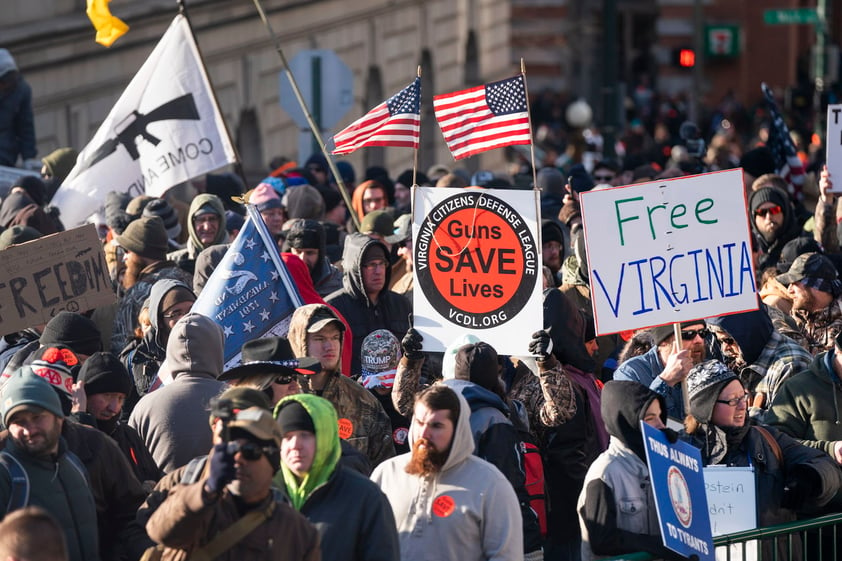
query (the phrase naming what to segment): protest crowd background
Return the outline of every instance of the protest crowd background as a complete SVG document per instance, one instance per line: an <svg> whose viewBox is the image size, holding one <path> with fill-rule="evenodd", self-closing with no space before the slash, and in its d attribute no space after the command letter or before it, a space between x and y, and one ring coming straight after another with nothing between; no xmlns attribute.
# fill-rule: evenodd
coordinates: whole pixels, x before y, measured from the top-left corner
<svg viewBox="0 0 842 561"><path fill-rule="evenodd" d="M108 191L85 222L96 227L110 302L88 309L65 309L1 336L0 345L0 514L0 553L23 559L119 560L158 559L510 559L583 560L643 551L665 559L686 559L662 544L648 473L640 420L699 449L704 465L746 466L754 469L757 525L768 526L842 512L842 284L841 213L833 187L842 184L826 167L823 138L786 126L770 90L755 107L729 99L693 124L680 97L629 95L622 131L609 151L596 124L582 130L566 125L562 98L544 91L527 100L522 76L483 86L483 97L507 87L502 102L529 109L524 142L512 133L490 147L505 151L506 168L470 170L458 159L423 169L356 168L339 156L278 154L266 164L264 180L248 185L232 165L190 178L155 195ZM758 307L742 312L611 334L597 336L580 195L584 193L731 169L741 169ZM434 353L416 328L413 217L415 187L538 192L543 316L519 353L504 354L485 342L481 330L464 329ZM80 224L62 220L81 211L65 185L98 163L83 145L38 153L29 88L10 52L0 48L0 166L22 170L0 193L0 254L21 256L52 234L55 245ZM33 308L15 271L2 270L0 319ZM418 80L382 104L386 113L418 114ZM339 155L367 145L346 130L333 137ZM58 270L49 265L29 281L36 286ZM765 540L760 553L770 556L778 544ZM55 545L55 551L31 549L38 540ZM459 141L441 127L455 156ZM283 317L273 315L278 299L286 307ZM417 126L405 141L417 147ZM363 117L377 123L377 107Z"/></svg>

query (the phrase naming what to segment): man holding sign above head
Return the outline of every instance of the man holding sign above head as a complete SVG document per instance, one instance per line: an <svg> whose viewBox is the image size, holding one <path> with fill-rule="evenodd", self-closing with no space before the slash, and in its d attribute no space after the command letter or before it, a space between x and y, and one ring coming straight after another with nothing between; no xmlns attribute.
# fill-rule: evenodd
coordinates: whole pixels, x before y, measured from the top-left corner
<svg viewBox="0 0 842 561"><path fill-rule="evenodd" d="M705 323L702 319L681 323L681 335L680 350L676 351L673 324L659 326L651 329L654 346L645 354L634 357L619 365L614 374L614 380L635 381L648 387L665 398L667 416L679 420L684 419L684 400L681 384L693 366L705 359L705 339L708 333Z"/></svg>

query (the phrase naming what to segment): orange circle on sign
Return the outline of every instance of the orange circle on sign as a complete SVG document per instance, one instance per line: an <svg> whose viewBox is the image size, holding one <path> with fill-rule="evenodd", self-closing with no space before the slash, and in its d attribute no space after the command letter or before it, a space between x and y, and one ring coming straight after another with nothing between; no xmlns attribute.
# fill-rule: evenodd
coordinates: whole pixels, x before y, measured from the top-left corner
<svg viewBox="0 0 842 561"><path fill-rule="evenodd" d="M349 419L345 418L340 418L338 421L338 431L340 439L347 439L352 435L353 431L353 424Z"/></svg>
<svg viewBox="0 0 842 561"><path fill-rule="evenodd" d="M455 502L450 496L442 495L434 500L432 510L435 515L441 517L447 517L451 515L455 509Z"/></svg>
<svg viewBox="0 0 842 561"><path fill-rule="evenodd" d="M519 288L524 274L524 256L518 234L501 214L487 210L468 208L450 214L439 223L435 231L435 237L439 245L430 255L431 277L438 291L450 305L461 310L469 310L476 314L490 313L510 301Z"/></svg>

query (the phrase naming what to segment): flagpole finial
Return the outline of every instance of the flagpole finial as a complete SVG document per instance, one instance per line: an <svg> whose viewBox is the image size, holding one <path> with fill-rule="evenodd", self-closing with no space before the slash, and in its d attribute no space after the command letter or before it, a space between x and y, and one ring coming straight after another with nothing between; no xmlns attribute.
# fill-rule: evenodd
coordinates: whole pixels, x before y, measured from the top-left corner
<svg viewBox="0 0 842 561"><path fill-rule="evenodd" d="M520 62L521 69L521 73L525 75L525 62L523 57L521 57Z"/></svg>
<svg viewBox="0 0 842 561"><path fill-rule="evenodd" d="M417 68L417 77L421 78L421 65L418 65Z"/></svg>

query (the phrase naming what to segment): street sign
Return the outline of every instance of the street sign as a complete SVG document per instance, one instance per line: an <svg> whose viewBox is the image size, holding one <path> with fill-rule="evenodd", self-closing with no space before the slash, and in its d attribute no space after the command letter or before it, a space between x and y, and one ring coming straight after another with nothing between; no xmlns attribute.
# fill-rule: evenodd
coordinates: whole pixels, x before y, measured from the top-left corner
<svg viewBox="0 0 842 561"><path fill-rule="evenodd" d="M816 8L796 8L794 9L773 9L764 11L764 23L769 24L818 24L820 21Z"/></svg>
<svg viewBox="0 0 842 561"><path fill-rule="evenodd" d="M329 130L341 120L353 104L353 72L333 51L320 49L299 51L292 59L289 65L308 108L320 130ZM281 106L301 129L308 129L308 124L306 118L297 100L288 78L282 70L279 76Z"/></svg>

